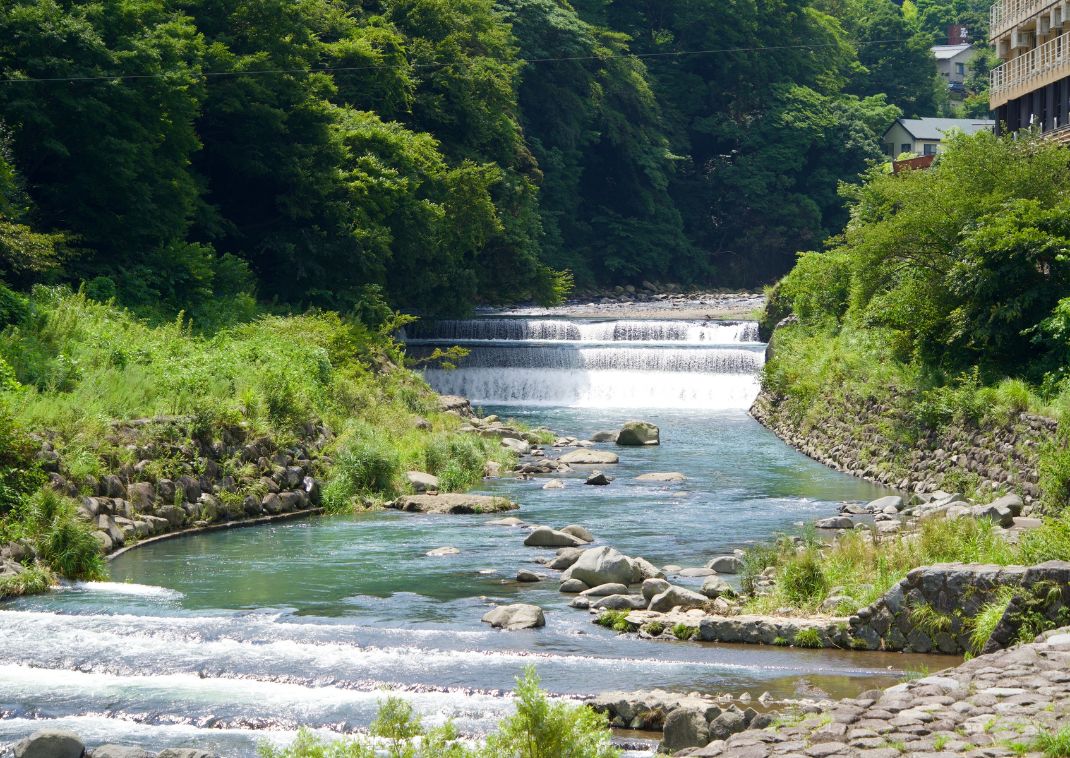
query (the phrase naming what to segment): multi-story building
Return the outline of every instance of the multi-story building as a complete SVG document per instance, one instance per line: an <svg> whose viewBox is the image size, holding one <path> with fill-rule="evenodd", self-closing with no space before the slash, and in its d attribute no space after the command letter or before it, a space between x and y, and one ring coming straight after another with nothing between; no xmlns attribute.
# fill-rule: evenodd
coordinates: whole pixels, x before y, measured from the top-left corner
<svg viewBox="0 0 1070 758"><path fill-rule="evenodd" d="M990 41L1003 63L991 72L990 104L999 131L1014 131L1035 126L1042 132L1063 140L1070 140L1070 16L1070 0L998 0L991 9Z"/></svg>

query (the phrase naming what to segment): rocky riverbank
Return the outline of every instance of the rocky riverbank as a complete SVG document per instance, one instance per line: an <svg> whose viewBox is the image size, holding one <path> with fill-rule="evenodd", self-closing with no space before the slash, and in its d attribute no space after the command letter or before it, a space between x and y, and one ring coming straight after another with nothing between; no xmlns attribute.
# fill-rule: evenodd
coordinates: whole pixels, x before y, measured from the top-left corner
<svg viewBox="0 0 1070 758"><path fill-rule="evenodd" d="M952 423L908 442L890 432L897 424L896 408L847 396L838 399L842 406L835 414L816 423L800 424L784 398L764 389L750 410L752 416L786 442L807 455L837 470L909 493L930 493L941 489L950 492L968 490L981 494L1018 494L1025 504L1024 515L1030 515L1039 496L1039 450L1055 438L1057 423L1053 420L1025 413L1020 414L1003 426L980 429Z"/></svg>
<svg viewBox="0 0 1070 758"><path fill-rule="evenodd" d="M665 750L678 756L754 758L777 756L896 758L901 755L930 756L1065 756L1060 747L1070 740L1070 627L1046 633L1031 643L977 657L953 669L835 703L829 707L794 709L778 714L772 724L762 729L739 729L731 736L715 731L706 711L695 709L672 711L666 717Z"/></svg>

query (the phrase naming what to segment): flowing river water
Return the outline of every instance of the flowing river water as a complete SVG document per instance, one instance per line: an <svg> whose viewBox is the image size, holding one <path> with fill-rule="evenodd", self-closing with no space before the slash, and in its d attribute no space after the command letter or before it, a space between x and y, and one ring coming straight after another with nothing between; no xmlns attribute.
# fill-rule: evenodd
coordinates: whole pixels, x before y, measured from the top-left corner
<svg viewBox="0 0 1070 758"><path fill-rule="evenodd" d="M645 641L596 627L587 613L569 609L554 580L527 586L512 581L518 569L551 552L525 548L521 529L487 525L488 516L450 517L387 512L306 520L210 533L144 546L113 561L111 583L69 585L57 593L0 604L0 747L46 725L74 729L91 745L107 741L151 747L197 746L229 756L253 756L260 741L284 745L301 725L341 734L365 728L388 690L409 698L431 725L451 718L468 735L484 733L512 707L508 693L523 667L534 664L546 690L571 697L612 689L663 689L706 692L849 695L891 683L916 660L901 655ZM661 426L661 447L622 450L611 487L585 487L581 471L565 476L565 489L542 490L543 481L494 480L484 488L520 501L524 520L552 525L583 524L603 543L661 564L691 566L833 512L838 501L876 497L883 491L827 469L787 447L748 416L764 354L754 324L496 318L424 325L408 334L413 352L460 343L472 351L456 371L427 371L429 383L444 393L464 394L486 410L581 438L638 416ZM479 621L493 602L531 602L546 609L547 627L534 631L498 633ZM637 483L638 473L683 471L686 483ZM456 546L458 555L429 558L428 550Z"/></svg>

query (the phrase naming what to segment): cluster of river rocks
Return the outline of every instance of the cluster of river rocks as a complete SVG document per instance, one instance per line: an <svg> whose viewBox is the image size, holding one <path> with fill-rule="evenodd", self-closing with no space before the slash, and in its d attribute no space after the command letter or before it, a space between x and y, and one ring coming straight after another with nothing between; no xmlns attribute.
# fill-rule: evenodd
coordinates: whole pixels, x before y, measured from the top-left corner
<svg viewBox="0 0 1070 758"><path fill-rule="evenodd" d="M222 758L218 755L203 750L191 748L168 748L156 754L139 747L113 744L105 744L87 751L86 746L78 735L70 731L50 729L44 729L36 732L15 745L13 751L14 758Z"/></svg>

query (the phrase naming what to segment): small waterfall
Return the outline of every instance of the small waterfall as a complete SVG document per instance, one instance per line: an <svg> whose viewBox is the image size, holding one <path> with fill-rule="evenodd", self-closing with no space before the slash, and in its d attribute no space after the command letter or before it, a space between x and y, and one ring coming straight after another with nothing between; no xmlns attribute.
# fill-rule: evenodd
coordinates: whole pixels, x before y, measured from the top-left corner
<svg viewBox="0 0 1070 758"><path fill-rule="evenodd" d="M581 322L557 319L488 318L482 319L421 322L407 328L406 338L412 343L426 342L431 343L481 341L523 341L628 342L674 342L720 344L758 342L758 325L754 322L647 321L633 320Z"/></svg>
<svg viewBox="0 0 1070 758"><path fill-rule="evenodd" d="M454 370L428 368L424 373L430 384L440 393L464 395L479 404L540 405L588 407L731 409L747 408L757 395L764 354L755 322L643 321L639 320L593 321L554 319L491 318L423 323L409 329L407 347L411 356L421 359L443 345L459 345L471 351Z"/></svg>

